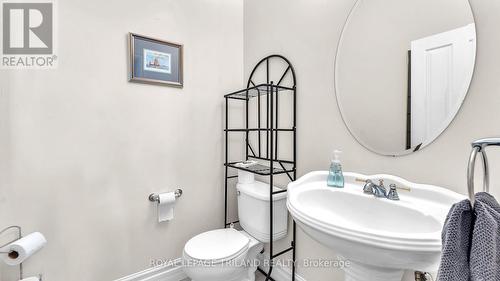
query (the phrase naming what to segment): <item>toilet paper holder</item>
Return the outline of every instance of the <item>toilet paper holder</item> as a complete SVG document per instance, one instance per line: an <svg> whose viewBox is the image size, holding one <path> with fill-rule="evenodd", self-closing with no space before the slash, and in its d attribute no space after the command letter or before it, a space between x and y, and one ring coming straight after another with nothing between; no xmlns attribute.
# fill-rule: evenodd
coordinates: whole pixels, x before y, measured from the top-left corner
<svg viewBox="0 0 500 281"><path fill-rule="evenodd" d="M9 230L14 229L16 229L18 233L18 238L11 241L2 245L0 245L0 249L22 238L22 229L21 227L16 225L13 225L0 230L0 236ZM23 266L21 262L19 265L19 275L21 281L23 278ZM12 252L1 252L0 250L0 254L12 254Z"/></svg>
<svg viewBox="0 0 500 281"><path fill-rule="evenodd" d="M159 194L153 193L149 195L149 201L154 202L159 202ZM176 198L182 197L183 191L182 189L176 189L174 192Z"/></svg>

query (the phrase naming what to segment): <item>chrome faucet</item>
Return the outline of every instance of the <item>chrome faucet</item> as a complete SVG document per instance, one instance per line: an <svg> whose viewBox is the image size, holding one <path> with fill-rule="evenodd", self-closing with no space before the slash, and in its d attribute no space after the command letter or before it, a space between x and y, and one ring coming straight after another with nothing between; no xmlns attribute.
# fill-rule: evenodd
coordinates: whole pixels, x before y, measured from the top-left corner
<svg viewBox="0 0 500 281"><path fill-rule="evenodd" d="M373 195L376 197L387 197L387 191L384 185L383 179L380 179L379 181L379 185L374 185L373 188Z"/></svg>
<svg viewBox="0 0 500 281"><path fill-rule="evenodd" d="M373 191L373 187L376 185L369 179L367 179L364 186L363 191L364 193L368 194L372 194L374 193Z"/></svg>
<svg viewBox="0 0 500 281"><path fill-rule="evenodd" d="M386 198L390 200L399 200L399 196L397 190L397 188L395 184L390 184L390 189L388 193L387 190L384 185L384 182L381 178L379 181L379 185L374 184L372 180L368 179L367 179L363 188L363 192L367 194L371 194L379 198ZM409 188L406 190L410 190Z"/></svg>

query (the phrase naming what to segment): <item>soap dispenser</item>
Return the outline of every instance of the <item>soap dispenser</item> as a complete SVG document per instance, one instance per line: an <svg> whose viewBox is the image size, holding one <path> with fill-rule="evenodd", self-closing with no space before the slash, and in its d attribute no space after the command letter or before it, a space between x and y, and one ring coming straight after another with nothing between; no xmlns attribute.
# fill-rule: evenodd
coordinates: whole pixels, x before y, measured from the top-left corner
<svg viewBox="0 0 500 281"><path fill-rule="evenodd" d="M327 185L333 187L339 188L343 188L344 186L344 177L342 172L342 168L340 160L340 155L342 152L338 150L333 151L333 156L332 158L328 176L327 181Z"/></svg>

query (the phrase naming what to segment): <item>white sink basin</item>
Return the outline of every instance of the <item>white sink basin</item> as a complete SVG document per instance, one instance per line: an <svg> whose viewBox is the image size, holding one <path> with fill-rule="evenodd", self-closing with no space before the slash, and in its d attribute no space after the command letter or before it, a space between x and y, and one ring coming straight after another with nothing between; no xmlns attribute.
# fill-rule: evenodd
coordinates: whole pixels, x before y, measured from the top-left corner
<svg viewBox="0 0 500 281"><path fill-rule="evenodd" d="M327 187L326 182L328 172L312 172L289 184L287 204L289 211L301 229L314 239L333 250L351 263L345 268L346 280L359 281L400 281L405 270L436 271L439 264L441 249L441 233L444 221L451 205L466 198L464 196L441 187L411 183L398 177L387 175L377 175L369 176L353 173L344 173L346 187L342 188ZM386 187L393 182L399 187L409 187L412 191L398 190L400 201L394 201L363 193L363 182L359 182L354 179L373 179L376 184L382 178Z"/></svg>

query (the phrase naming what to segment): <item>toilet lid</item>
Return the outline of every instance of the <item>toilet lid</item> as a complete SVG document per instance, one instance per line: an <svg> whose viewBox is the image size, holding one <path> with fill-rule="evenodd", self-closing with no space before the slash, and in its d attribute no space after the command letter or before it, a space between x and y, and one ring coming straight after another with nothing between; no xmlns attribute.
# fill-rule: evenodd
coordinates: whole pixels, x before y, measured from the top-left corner
<svg viewBox="0 0 500 281"><path fill-rule="evenodd" d="M191 257L198 260L223 261L230 260L240 255L248 249L250 241L248 237L236 230L231 228L221 229L206 232L198 235L189 240L185 245L184 252Z"/></svg>

